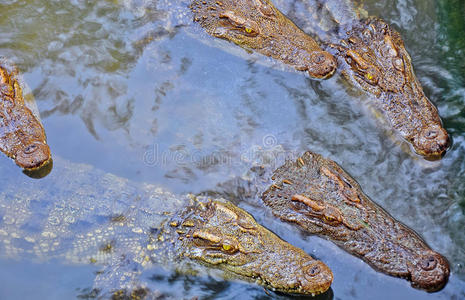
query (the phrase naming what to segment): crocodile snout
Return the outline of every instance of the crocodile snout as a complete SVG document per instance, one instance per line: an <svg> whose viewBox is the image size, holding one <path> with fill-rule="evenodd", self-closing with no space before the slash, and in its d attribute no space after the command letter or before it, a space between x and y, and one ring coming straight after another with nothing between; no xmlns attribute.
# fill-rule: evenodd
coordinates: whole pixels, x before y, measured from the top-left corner
<svg viewBox="0 0 465 300"><path fill-rule="evenodd" d="M51 158L51 154L49 146L46 144L38 142L34 142L23 148L18 151L15 156L15 161L17 165L24 169L31 170L38 168L47 163Z"/></svg>
<svg viewBox="0 0 465 300"><path fill-rule="evenodd" d="M411 276L412 286L431 292L437 291L443 288L446 283L447 283L450 271L448 262L444 257L433 251L431 251L422 255L415 261L409 264L409 271Z"/></svg>
<svg viewBox="0 0 465 300"><path fill-rule="evenodd" d="M445 129L438 125L430 125L421 131L414 140L413 143L416 152L421 155L432 159L441 158L449 146L450 142L449 135Z"/></svg>
<svg viewBox="0 0 465 300"><path fill-rule="evenodd" d="M324 292L328 290L333 280L333 275L330 269L325 264L320 261L311 261L310 263L303 266L302 269L302 275L297 279L300 285L300 288L307 294L319 294Z"/></svg>
<svg viewBox="0 0 465 300"><path fill-rule="evenodd" d="M324 79L331 77L334 73L337 67L337 62L334 56L329 53L325 51L316 51L311 54L310 58L310 62L308 63L307 70L310 76L313 77Z"/></svg>

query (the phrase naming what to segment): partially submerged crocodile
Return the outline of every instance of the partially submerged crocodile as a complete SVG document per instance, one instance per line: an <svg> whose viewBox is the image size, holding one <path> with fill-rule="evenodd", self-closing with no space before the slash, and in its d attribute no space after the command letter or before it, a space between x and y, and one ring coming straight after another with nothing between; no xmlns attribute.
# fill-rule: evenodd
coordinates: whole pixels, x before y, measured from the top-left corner
<svg viewBox="0 0 465 300"><path fill-rule="evenodd" d="M431 159L440 158L448 148L450 141L448 134L443 127L436 108L426 97L414 74L410 58L398 33L382 20L375 18L360 20L345 0L334 5L334 0L327 0L324 7L329 7L329 13L316 14L335 17L335 21L325 20L325 28L318 28L318 22L309 19L306 27L325 41L327 50L337 56L343 73L352 84L368 92L375 100L374 105L377 110L381 111L391 125L405 139L410 142L417 153ZM302 70L306 70L314 77L327 77L334 72L336 65L334 57L319 47L314 40L297 27L267 0L215 1L178 1L158 1L155 5L157 10L173 9L173 5L180 6L190 3L194 20L200 23L209 34L231 41L247 49L251 49ZM25 169L37 169L50 161L50 151L47 145L43 128L39 121L24 104L17 71L4 61L0 60L1 115L0 134L0 149L15 160L18 165ZM179 8L171 13L179 15L179 19L184 20L187 13L178 13ZM329 31L327 27L332 25L336 30ZM311 5L307 5L310 10L315 8ZM281 6L283 1L276 0Z"/></svg>
<svg viewBox="0 0 465 300"><path fill-rule="evenodd" d="M335 58L327 52L322 50L312 37L306 34L284 15L268 0L223 0L219 1L213 0L196 0L191 3L190 7L194 15L194 21L199 23L210 35L230 41L246 49L252 50L273 58L292 66L300 71L307 71L311 77L320 78L327 78L333 74L337 66Z"/></svg>
<svg viewBox="0 0 465 300"><path fill-rule="evenodd" d="M275 178L276 182L264 196L265 203L271 206L274 213L284 220L298 223L306 231L326 236L350 252L360 256L366 261L378 269L392 275L409 278L414 286L433 291L441 288L447 281L449 270L447 262L443 257L429 249L423 241L415 233L393 219L383 210L370 201L361 191L357 184L340 169L330 162L320 161L321 165L326 163L326 167L320 168L321 172L312 173L315 177L305 177L297 171L305 172L313 172L311 168L302 166L307 165L318 166L318 158L307 160L305 156L296 163L301 165L300 169L292 165L280 169L284 177L280 180ZM174 244L181 245L174 257L185 256L198 258L205 263L217 264L228 271L247 277L256 277L267 285L278 290L290 292L301 292L306 289L302 287L302 282L307 283L304 279L307 274L298 273L294 278L300 278L289 283L281 277L277 281L273 274L271 280L267 275L249 267L248 261L238 260L247 264L245 268L244 264L236 265L236 260L228 261L232 249L240 249L231 256L242 255L246 257L256 257L255 250L243 252L244 248L241 243L237 244L232 236L224 237L217 235L225 232L197 231L196 222L179 222L175 220L169 223L173 226L166 226L161 231L162 235L158 235L153 239L162 244L166 239L163 234L178 234L182 239L177 239ZM405 56L400 56L404 65L402 75L411 75L402 85L402 90L390 90L387 84L380 84L384 80L377 76L390 68L373 68L371 64L366 64L361 58L366 59L367 55L361 55L353 49L346 50L346 62L355 69L347 69L347 75L352 70L353 80L361 86L382 100L391 100L386 107L388 120L390 116L390 109L395 112L395 108L390 107L399 104L404 105L409 117L416 116L412 111L419 112L411 107L421 110L425 107L407 97L403 96L404 91L410 91L412 95L419 91L411 88L411 84L420 87L412 72L409 58L401 44L402 48L390 48ZM25 224L17 221L13 214L8 214L3 211L3 224L9 230L3 229L2 233L6 234L5 253L21 251L28 253L34 253L39 256L52 253L57 249L77 249L71 245L60 248L64 245L57 239L58 235L53 231L44 231L39 235L28 236L25 240L32 249L27 250L14 246L24 234L23 230L28 229ZM127 238L121 233L131 227L131 232L145 236L152 234L142 229L150 226L136 226L146 221L147 208L138 205L134 208L130 207L130 213L138 216L134 218L128 218L125 213L112 216L107 215L107 219L121 223L121 231L115 232L113 226L103 228L111 232L106 235L99 235L100 239L96 238L85 250L92 249L99 255L117 257L113 252L116 244L120 243L119 237ZM434 128L439 127L438 131L431 130L423 135L417 132L431 129L428 124L430 118L434 118L428 115L422 124L422 118L418 119L419 128L413 128L408 124L401 122L397 129L406 131L406 135L415 133L410 140L419 154L431 157L442 155L448 145L440 147L436 145L447 144L448 138L438 119L439 125L434 123ZM43 201L48 206L50 213L59 214L52 217L52 225L46 224L44 226L60 225L65 234L69 234L66 218L60 219L59 211L63 208L67 211L72 211L78 213L68 218L73 225L78 215L90 219L96 216L95 214L82 214L82 209L86 210L87 208L95 213L94 203L88 205L88 199L84 199L88 192L79 187L77 196L78 202L69 207L64 204L58 209L50 200L40 198L30 191L30 195L16 199L24 202L25 207L23 211L29 212L28 208L31 202ZM397 41L391 37L393 31L387 29L387 24L380 27L380 31L384 37L380 39L378 35L376 41L382 43L383 47L373 45L374 49L381 49L379 53L388 53L393 54L386 45L400 43L400 36ZM224 207L228 210L239 216L241 213L221 202L213 202L209 204L198 204L197 207L207 207L211 217L224 210L217 207ZM345 42L340 41L341 45L332 44L327 47L337 50L340 56L344 48L340 46L357 45L362 50L370 49L373 41L368 38L364 47L349 39ZM378 24L386 24L376 19L370 19L366 21L361 21L357 24L365 24L370 32L376 32ZM205 246L203 253L213 250L214 254L205 256L196 256L199 251L188 252L189 245L195 247ZM137 252L133 261L143 264L144 262L148 263L155 259L152 255L138 256L141 252ZM303 258L293 253L293 259L284 261L283 265L291 265L293 274L298 271L294 264ZM9 74L16 74L9 69L7 73L3 71L2 76L9 79L1 81L8 86L16 86L9 78L15 78ZM124 239L123 243L130 242L130 245L123 245L123 251L134 244L140 245L139 235L133 239ZM237 234L246 232L250 229L239 224L235 224L239 230ZM149 251L159 249L152 243L148 243L144 244ZM427 150L421 150L419 146L422 139L427 141L422 143L427 145ZM83 255L89 262L98 261L96 257ZM320 286L311 288L315 294L325 289ZM201 223L202 228L210 228L209 219L203 218L208 223ZM392 118L402 121L408 118L399 118L399 114L394 114ZM365 33L361 28L354 26L354 32ZM363 81L371 81L374 87L363 85ZM192 207L192 212L200 214L204 211ZM329 281L329 272L323 271L326 279L325 284ZM90 235L102 233L102 228L98 228ZM76 180L76 175L64 175L71 180ZM402 96L400 100L393 96L396 92ZM0 208L18 208L14 204ZM114 213L116 210L106 210L103 214ZM388 57L373 56L375 60ZM59 186L59 180L55 179L53 184ZM82 243L87 243L86 237L82 236ZM378 85L381 89L378 94L375 89ZM390 56L390 63L394 65L395 61ZM403 98L408 99L407 104L402 103ZM274 261L273 257L267 257L267 261ZM102 186L112 186L107 181ZM151 203L142 202L141 203L150 207ZM182 243L186 241L191 242L188 246ZM441 135L446 142L441 144ZM25 226L15 227L17 223ZM315 180L311 185L307 181ZM100 181L90 180L94 184ZM173 199L163 203L171 202L175 203ZM310 274L316 273L310 268ZM4 95L21 95L8 93ZM142 219L137 215L142 213ZM225 15L219 19L226 19ZM334 198L328 197L332 193ZM275 200L270 203L269 198ZM31 223L38 223L37 219ZM228 228L228 233L233 229ZM70 242L68 237L65 242ZM312 190L306 190L312 186ZM116 193L111 197L117 197ZM17 216L23 216L19 212ZM268 267L276 268L276 265ZM309 268L303 268L304 272ZM44 213L34 211L33 213ZM258 269L268 271L269 269ZM236 30L231 31L236 34ZM39 186L36 190L41 190ZM27 194L27 190L22 192ZM190 225L194 225L190 230ZM251 268L253 272L248 272ZM292 176L301 176L296 178ZM115 189L114 193L119 190Z"/></svg>
<svg viewBox="0 0 465 300"><path fill-rule="evenodd" d="M157 263L191 273L199 267L197 263L223 270L224 277L245 279L260 284L269 289L288 293L317 294L327 291L333 279L330 269L323 263L314 259L301 250L285 242L257 223L251 215L222 198L213 200L191 196L176 196L152 185L137 184L97 170L87 165L71 163L56 157L54 172L48 177L40 181L26 180L18 190L18 182L6 174L0 172L2 187L0 191L0 252L1 256L36 258L40 260L60 258L72 263L99 263L107 266L96 280L96 288L108 293L117 290L133 290L141 285L137 278L142 268Z"/></svg>
<svg viewBox="0 0 465 300"><path fill-rule="evenodd" d="M443 156L450 144L449 135L443 127L436 107L429 101L413 71L412 62L400 34L384 21L376 17L360 18L361 10L354 8L354 1L344 0L305 0L298 3L293 14L298 16L299 23L305 31L318 36L322 42L322 47L337 57L339 69L352 85L368 93L371 106L381 113L393 129L412 145L415 152L429 159L437 159ZM288 1L275 0L279 7L289 6Z"/></svg>
<svg viewBox="0 0 465 300"><path fill-rule="evenodd" d="M299 29L267 0L215 1L190 1L184 0L168 1L156 2L151 9L169 12L180 24L193 22L192 18L203 25L210 34L229 40L245 48L273 58L302 71L307 71L310 76L317 78L327 78L335 72L336 66L336 60L331 54L322 50L314 40ZM28 170L35 170L47 164L51 158L50 150L47 144L43 127L38 119L25 104L22 93L21 83L17 69L0 57L0 89L1 93L0 104L0 150L13 159L22 168ZM193 12L186 20L189 4Z"/></svg>
<svg viewBox="0 0 465 300"><path fill-rule="evenodd" d="M8 156L14 159L17 165L26 170L36 170L47 164L51 159L51 155L49 147L47 144L44 129L39 119L27 105L28 103L23 96L23 89L24 85L18 74L18 70L8 61L0 56L0 150Z"/></svg>
<svg viewBox="0 0 465 300"><path fill-rule="evenodd" d="M329 44L329 47L335 49L335 54L340 60L344 75L348 78L351 83L366 91L376 99L375 107L380 110L394 129L406 140L411 143L416 153L431 159L440 158L445 152L449 145L449 137L447 132L443 127L437 109L427 98L413 70L411 59L398 32L393 29L385 22L377 18L371 17L351 25L344 39L337 43Z"/></svg>
<svg viewBox="0 0 465 300"><path fill-rule="evenodd" d="M262 198L265 204L271 208L273 214L283 220L297 225L305 232L321 236L333 242L346 251L359 257L376 269L390 275L406 278L411 281L412 286L429 291L436 291L442 288L447 282L450 271L448 262L442 255L430 249L418 234L393 218L384 210L365 195L356 181L334 162L317 154L307 152L295 161L288 161L274 172L272 178L273 184L263 193Z"/></svg>

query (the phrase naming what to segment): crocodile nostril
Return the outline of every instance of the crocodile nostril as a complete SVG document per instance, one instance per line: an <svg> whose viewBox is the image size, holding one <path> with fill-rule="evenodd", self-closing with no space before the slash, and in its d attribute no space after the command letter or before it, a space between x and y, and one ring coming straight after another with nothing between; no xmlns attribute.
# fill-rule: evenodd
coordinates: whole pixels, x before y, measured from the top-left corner
<svg viewBox="0 0 465 300"><path fill-rule="evenodd" d="M309 268L306 273L310 276L313 277L320 273L320 271L321 271L319 266L314 266L310 268Z"/></svg>
<svg viewBox="0 0 465 300"><path fill-rule="evenodd" d="M35 142L30 144L24 148L18 151L15 156L15 161L21 168L25 169L29 169L29 170L37 168L43 165L51 159L51 156L49 146L43 143L39 142Z"/></svg>
<svg viewBox="0 0 465 300"><path fill-rule="evenodd" d="M437 261L434 256L430 256L426 258L425 258L420 262L420 266L423 270L428 271L432 270L436 267L437 263Z"/></svg>
<svg viewBox="0 0 465 300"><path fill-rule="evenodd" d="M430 140L436 138L438 135L439 134L438 130L432 129L434 130L429 130L424 133L424 136L425 138Z"/></svg>
<svg viewBox="0 0 465 300"><path fill-rule="evenodd" d="M32 144L28 146L22 151L26 154L30 154L37 150L38 148L38 146L34 144Z"/></svg>
<svg viewBox="0 0 465 300"><path fill-rule="evenodd" d="M312 62L316 64L320 64L324 62L326 59L325 55L322 53L318 53L320 54L313 54L312 57Z"/></svg>
<svg viewBox="0 0 465 300"><path fill-rule="evenodd" d="M448 147L450 143L449 135L446 130L439 125L435 124L436 125L431 125L422 130L414 140L414 144L415 150L418 154L426 156L435 159L436 156L440 156L444 154Z"/></svg>

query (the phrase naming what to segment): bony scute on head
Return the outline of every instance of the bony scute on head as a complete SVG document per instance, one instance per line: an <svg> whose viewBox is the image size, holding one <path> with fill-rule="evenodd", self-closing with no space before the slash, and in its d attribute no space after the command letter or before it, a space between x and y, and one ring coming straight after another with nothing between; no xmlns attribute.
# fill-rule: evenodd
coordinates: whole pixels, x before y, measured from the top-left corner
<svg viewBox="0 0 465 300"><path fill-rule="evenodd" d="M207 264L211 264L236 276L258 282L269 289L286 293L307 294L318 294L327 291L332 283L333 277L331 270L323 263L314 259L303 251L287 243L271 232L257 223L251 215L228 202L220 201L208 201L205 210L191 210L188 217L196 216L194 224L188 231L182 234L183 238L179 240L182 244L183 255Z"/></svg>
<svg viewBox="0 0 465 300"><path fill-rule="evenodd" d="M268 0L246 0L202 1L198 0L191 3L190 7L194 16L194 21L199 23L210 35L230 41L247 50L256 52L271 57L300 71L306 71L311 78L325 79L333 75L337 66L336 60L329 52L322 50L315 40L300 29L289 19L285 16Z"/></svg>
<svg viewBox="0 0 465 300"><path fill-rule="evenodd" d="M441 289L447 282L449 275L449 265L446 259L440 254L434 251L412 230L396 220L364 194L359 185L340 167L333 161L311 152L307 152L295 161L288 161L274 172L272 177L273 183L262 195L262 199L276 217L295 225L308 234L316 234L331 241L346 251L360 258L377 270L389 275L405 278L411 281L412 286L429 291L436 291ZM284 184L284 180L292 182L292 185Z"/></svg>
<svg viewBox="0 0 465 300"><path fill-rule="evenodd" d="M434 105L426 96L413 70L412 61L398 32L381 19L371 17L363 20L356 20L348 26L340 42L328 44L330 50L339 60L343 74L352 84L368 93L371 97L370 101L377 112L380 112L392 129L411 145L414 152L429 160L440 159L450 146L450 138L440 119L438 111Z"/></svg>

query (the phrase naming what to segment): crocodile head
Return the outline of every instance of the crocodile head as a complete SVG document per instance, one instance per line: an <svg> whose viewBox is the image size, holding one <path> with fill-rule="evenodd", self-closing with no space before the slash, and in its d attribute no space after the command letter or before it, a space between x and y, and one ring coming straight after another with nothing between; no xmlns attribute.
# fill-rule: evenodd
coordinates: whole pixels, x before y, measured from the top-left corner
<svg viewBox="0 0 465 300"><path fill-rule="evenodd" d="M301 30L278 10L269 0L239 0L205 1L192 1L191 8L194 14L194 20L199 23L210 35L231 41L240 46L249 50L253 50L292 66L298 70L308 72L311 77L318 78L326 78L332 75L336 68L336 60L332 55L321 49L315 41Z"/></svg>
<svg viewBox="0 0 465 300"><path fill-rule="evenodd" d="M343 39L336 45L331 43L330 47L336 49L341 65L345 66L343 73L352 83L372 95L377 99L375 107L382 112L388 121L413 147L415 152L429 159L436 159L442 157L449 145L449 137L441 122L437 109L426 97L421 86L414 73L410 56L406 50L400 34L383 21L376 18L370 18L361 21L347 30Z"/></svg>
<svg viewBox="0 0 465 300"><path fill-rule="evenodd" d="M17 76L17 70L0 57L0 150L10 157L14 159L17 165L26 170L35 170L47 164L51 159L51 155L49 147L46 143L45 133L41 123L26 105L24 100L21 86Z"/></svg>
<svg viewBox="0 0 465 300"><path fill-rule="evenodd" d="M364 194L357 182L353 179L335 163L319 155L307 152L295 162L289 161L275 171L272 178L274 184L263 194L262 198L266 205L270 207L274 215L284 220L298 225L303 231L327 238L348 252L359 257L372 266L380 271L390 275L406 278L412 282L412 286L430 291L440 290L446 284L449 274L449 266L447 260L438 253L431 250L421 238L413 231L393 218Z"/></svg>
<svg viewBox="0 0 465 300"><path fill-rule="evenodd" d="M323 263L314 259L301 250L285 242L274 234L257 223L250 214L228 202L210 201L193 209L183 218L183 221L174 222L172 226L176 226L182 244L183 256L200 261L205 264L219 268L237 276L256 282L270 289L286 293L307 294L317 294L322 293L329 289L333 279L331 270Z"/></svg>

